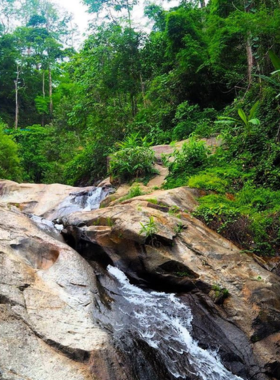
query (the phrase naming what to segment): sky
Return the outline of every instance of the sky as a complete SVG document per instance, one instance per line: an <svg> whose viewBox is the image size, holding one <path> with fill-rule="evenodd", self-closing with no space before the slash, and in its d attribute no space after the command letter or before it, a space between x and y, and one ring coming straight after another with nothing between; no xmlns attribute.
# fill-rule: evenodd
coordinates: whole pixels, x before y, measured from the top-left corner
<svg viewBox="0 0 280 380"><path fill-rule="evenodd" d="M77 24L80 32L82 34L86 32L88 25L88 23L91 17L86 11L87 7L80 2L80 0L52 0L52 1L65 9L73 14L75 23ZM141 25L145 29L149 29L149 26L147 26L148 20L143 18L144 2L146 0L140 0L138 5L135 8L133 12L133 18L136 24ZM173 0L168 2L168 8L176 5L177 1ZM156 3L156 0L152 1Z"/></svg>
<svg viewBox="0 0 280 380"><path fill-rule="evenodd" d="M86 11L87 7L85 5L81 4L80 0L53 0L53 3L55 3L73 14L75 23L77 24L81 33L87 32L86 31L88 26L88 22L90 18L89 14Z"/></svg>

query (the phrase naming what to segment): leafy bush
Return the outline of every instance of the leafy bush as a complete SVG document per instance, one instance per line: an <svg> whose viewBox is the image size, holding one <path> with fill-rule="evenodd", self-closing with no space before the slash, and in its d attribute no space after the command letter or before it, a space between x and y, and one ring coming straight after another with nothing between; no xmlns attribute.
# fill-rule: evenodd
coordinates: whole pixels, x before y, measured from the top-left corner
<svg viewBox="0 0 280 380"><path fill-rule="evenodd" d="M23 169L23 173L22 177L24 181L40 183L45 183L62 182L65 163L70 161L75 153L75 149L79 143L75 135L67 131L59 134L56 128L49 126L43 127L39 125L32 125L34 126L29 126L24 129L13 130L9 131L10 135L17 141Z"/></svg>
<svg viewBox="0 0 280 380"><path fill-rule="evenodd" d="M124 138L124 140L120 142L117 142L116 145L118 147L121 149L132 148L136 148L139 146L148 147L152 145L152 143L149 143L147 137L148 136L141 138L138 131L138 133L132 133Z"/></svg>
<svg viewBox="0 0 280 380"><path fill-rule="evenodd" d="M190 105L188 101L186 101L178 105L173 123L175 124L172 134L172 140L182 140L188 138L194 131L197 135L207 131L207 134L210 134L209 124L211 124L211 121L215 119L216 115L216 111L211 108L207 108L201 111L198 105Z"/></svg>
<svg viewBox="0 0 280 380"><path fill-rule="evenodd" d="M132 186L130 190L129 191L128 196L129 198L127 199L133 198L137 196L139 196L143 194L143 193L139 185L140 184L135 184L137 185Z"/></svg>
<svg viewBox="0 0 280 380"><path fill-rule="evenodd" d="M140 234L142 234L146 236L146 237L150 237L156 233L158 229L153 217L151 215L149 218L149 222L145 223L140 223L141 227Z"/></svg>
<svg viewBox="0 0 280 380"><path fill-rule="evenodd" d="M191 175L195 174L206 166L208 162L208 150L204 142L205 141L197 140L193 137L183 144L181 149L176 149L172 154L167 157L163 157L163 161L169 170L169 174L166 179L166 183L164 184L164 188L167 189L187 185L188 179Z"/></svg>
<svg viewBox="0 0 280 380"><path fill-rule="evenodd" d="M199 169L203 168L206 165L208 157L208 150L204 142L197 140L193 137L183 144L181 149L175 150L171 155L172 160L167 164L169 171L172 175L179 173L185 173L186 175L195 173Z"/></svg>
<svg viewBox="0 0 280 380"><path fill-rule="evenodd" d="M11 137L5 134L3 130L4 126L0 126L0 178L12 180L17 181L21 181L22 176L22 172L21 161L19 157L18 146Z"/></svg>
<svg viewBox="0 0 280 380"><path fill-rule="evenodd" d="M151 174L155 173L153 166L155 160L155 156L153 151L147 147L138 146L133 148L126 148L119 151L111 155L110 154L109 170L109 174L115 179L117 179L123 182L129 180L133 178L137 178L145 176Z"/></svg>
<svg viewBox="0 0 280 380"><path fill-rule="evenodd" d="M34 182L41 183L44 175L44 173L49 169L49 163L45 149L44 144L50 132L47 128L44 128L39 125L34 125L28 127L24 129L20 129L11 131L11 135L14 137L18 144L19 148L19 152L22 160L23 170L23 180L27 182Z"/></svg>
<svg viewBox="0 0 280 380"><path fill-rule="evenodd" d="M74 156L74 158L65 165L64 174L64 182L70 185L84 185L92 183L106 174L107 166L107 159L109 147L104 144L100 144L98 140L93 141L95 142L88 143L84 149Z"/></svg>
<svg viewBox="0 0 280 380"><path fill-rule="evenodd" d="M223 193L225 192L227 187L228 187L228 181L222 179L217 176L211 174L205 173L206 174L202 173L199 174L191 177L188 181L188 186L200 189L216 191L216 192Z"/></svg>
<svg viewBox="0 0 280 380"><path fill-rule="evenodd" d="M139 184L134 184L130 189L127 195L119 199L120 202L136 197L144 194L142 190L141 189Z"/></svg>
<svg viewBox="0 0 280 380"><path fill-rule="evenodd" d="M156 126L157 127L152 127L148 134L147 133L147 137L151 142L152 140L153 145L157 145L168 144L172 141L172 131L169 130L165 131Z"/></svg>
<svg viewBox="0 0 280 380"><path fill-rule="evenodd" d="M200 205L195 212L194 215L203 221L212 229L216 231L242 248L251 251L260 255L272 255L280 251L280 191L274 191L262 188L257 188L251 183L247 183L240 191L233 196L229 194L223 195L218 195L212 194L199 199Z"/></svg>

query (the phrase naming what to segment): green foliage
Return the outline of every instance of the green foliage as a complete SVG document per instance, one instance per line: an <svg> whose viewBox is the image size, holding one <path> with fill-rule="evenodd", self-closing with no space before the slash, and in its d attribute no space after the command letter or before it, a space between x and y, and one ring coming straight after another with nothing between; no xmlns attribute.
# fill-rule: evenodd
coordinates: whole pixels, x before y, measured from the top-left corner
<svg viewBox="0 0 280 380"><path fill-rule="evenodd" d="M170 215L175 216L179 218L180 218L180 208L178 206L174 205L170 207L168 213Z"/></svg>
<svg viewBox="0 0 280 380"><path fill-rule="evenodd" d="M49 97L43 97L39 95L37 95L35 99L35 102L36 108L39 114L48 114L49 110Z"/></svg>
<svg viewBox="0 0 280 380"><path fill-rule="evenodd" d="M242 122L245 127L245 132L247 133L251 133L251 125L259 126L260 124L260 120L256 118L256 114L259 106L259 101L257 101L252 107L249 112L248 117L245 113L243 109L239 108L238 109L238 114L240 118L241 119L237 120L231 117L225 117L223 116L219 118L221 123L232 124L236 124L236 125L240 124L240 121L242 121Z"/></svg>
<svg viewBox="0 0 280 380"><path fill-rule="evenodd" d="M280 59L271 49L269 52L269 56L273 65L275 69L276 70L280 70Z"/></svg>
<svg viewBox="0 0 280 380"><path fill-rule="evenodd" d="M151 237L156 233L158 229L153 217L149 217L149 222L145 223L140 223L141 227L140 234L146 235L145 236L146 238Z"/></svg>
<svg viewBox="0 0 280 380"><path fill-rule="evenodd" d="M123 141L116 143L116 144L119 149L136 148L139 146L148 147L152 145L152 143L149 143L147 140L147 136L146 136L142 138L139 136L139 132L137 133L133 133L125 137Z"/></svg>
<svg viewBox="0 0 280 380"><path fill-rule="evenodd" d="M142 190L141 189L139 184L134 184L130 189L127 195L119 199L120 202L136 197L144 194Z"/></svg>
<svg viewBox="0 0 280 380"><path fill-rule="evenodd" d="M186 228L182 222L179 222L175 228L174 229L174 233L175 231L176 235L180 234L183 230L184 229Z"/></svg>
<svg viewBox="0 0 280 380"><path fill-rule="evenodd" d="M202 220L212 228L239 246L245 249L261 255L270 255L280 249L280 237L279 233L280 221L280 191L273 191L269 189L257 188L248 182L235 196L229 195L209 195L200 199L200 205L194 215Z"/></svg>
<svg viewBox="0 0 280 380"><path fill-rule="evenodd" d="M225 180L213 175L209 173L205 173L207 174L199 174L191 177L188 181L188 186L200 189L209 190L214 191L220 193L225 193L228 186L229 186L229 182Z"/></svg>
<svg viewBox="0 0 280 380"><path fill-rule="evenodd" d="M50 135L50 130L44 128L39 125L34 125L23 130L19 130L12 132L12 134L17 142L18 143L20 155L22 160L22 164L24 169L24 173L23 180L29 182L35 182L39 183L44 179L44 174L48 171L50 167L50 163L47 156L47 147Z"/></svg>
<svg viewBox="0 0 280 380"><path fill-rule="evenodd" d="M139 196L143 194L142 190L141 189L139 184L137 184L130 188L128 195L130 199L131 198Z"/></svg>
<svg viewBox="0 0 280 380"><path fill-rule="evenodd" d="M105 176L107 169L107 158L109 151L109 147L103 142L96 140L89 143L75 154L74 157L65 164L64 176L64 180L68 185L87 184L94 183L97 179Z"/></svg>
<svg viewBox="0 0 280 380"><path fill-rule="evenodd" d="M145 176L149 174L153 174L154 172L153 164L155 160L155 156L153 151L146 147L137 147L133 148L126 148L119 151L111 155L110 154L109 171L110 175L114 178L117 178L121 181L127 181L133 178L137 178Z"/></svg>
<svg viewBox="0 0 280 380"><path fill-rule="evenodd" d="M12 138L4 133L4 126L3 123L0 127L0 179L7 179L17 181L22 181L22 171L21 162L19 154L17 145Z"/></svg>
<svg viewBox="0 0 280 380"><path fill-rule="evenodd" d="M221 285L217 284L213 284L212 287L212 291L214 291L214 302L218 304L222 304L226 298L228 298L230 294L229 293L228 289L222 287Z"/></svg>
<svg viewBox="0 0 280 380"><path fill-rule="evenodd" d="M175 126L172 132L172 140L182 140L187 138L194 132L197 134L201 134L205 135L205 129L207 129L216 116L216 111L212 108L205 108L202 112L197 104L191 106L187 100L179 105L178 105L173 122Z"/></svg>
<svg viewBox="0 0 280 380"><path fill-rule="evenodd" d="M193 137L183 144L181 149L175 150L172 155L174 161L169 164L169 169L172 175L173 174L185 172L189 174L194 173L197 169L201 169L207 164L208 154L208 150L203 140L197 140Z"/></svg>

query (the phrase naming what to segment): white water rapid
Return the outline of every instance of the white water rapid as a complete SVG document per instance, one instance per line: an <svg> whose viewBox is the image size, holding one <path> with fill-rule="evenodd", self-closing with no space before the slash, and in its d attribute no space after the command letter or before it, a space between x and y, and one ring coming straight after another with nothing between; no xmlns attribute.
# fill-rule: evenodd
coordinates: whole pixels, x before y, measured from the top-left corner
<svg viewBox="0 0 280 380"><path fill-rule="evenodd" d="M88 211L95 210L99 208L102 201L106 196L111 189L105 189L105 190L101 187L96 187L89 191L84 191L71 194L60 203L51 214L46 217L52 220L61 218L75 212L82 211Z"/></svg>
<svg viewBox="0 0 280 380"><path fill-rule="evenodd" d="M102 201L112 190L111 188L93 187L92 189L70 194L60 203L55 207L55 209L45 214L44 217L31 214L29 216L31 220L36 223L39 228L56 239L64 241L60 234L63 227L59 219L72 213L80 211L88 211L95 210L99 208Z"/></svg>
<svg viewBox="0 0 280 380"><path fill-rule="evenodd" d="M192 337L190 333L192 329L191 323L193 318L190 309L185 305L173 294L169 294L152 291L150 292L145 291L131 284L123 272L113 266L108 266L108 272L116 279L119 284L119 291L121 296L126 302L118 307L119 319L114 327L115 333L118 337L125 336L128 332L135 337L136 336L158 352L161 357L161 361L166 367L172 376L177 379L225 380L243 380L239 377L234 375L225 368L221 362L217 353L200 348L197 343Z"/></svg>

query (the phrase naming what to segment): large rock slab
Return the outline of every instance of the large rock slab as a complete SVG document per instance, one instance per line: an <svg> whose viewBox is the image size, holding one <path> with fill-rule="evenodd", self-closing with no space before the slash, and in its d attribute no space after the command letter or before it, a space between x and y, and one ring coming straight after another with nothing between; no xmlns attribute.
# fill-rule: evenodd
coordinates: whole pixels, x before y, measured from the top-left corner
<svg viewBox="0 0 280 380"><path fill-rule="evenodd" d="M106 290L106 266L111 263L123 270L133 282L152 289L181 293L183 301L190 305L194 315L193 330L196 338L202 346L220 347L220 353L225 364L235 373L243 377L258 380L279 379L280 279L260 264L260 260L248 255L192 217L191 212L196 206L195 193L186 188L159 191L94 211L80 212L60 218L64 225L63 234L70 247L39 230L35 224L19 211L32 212L41 215L54 215L53 211L70 192L83 190L56 185L20 185L6 181L1 183L0 217L0 342L3 352L0 356L0 378L7 380L71 379L128 380L135 378L129 367L130 362L114 345L111 332L100 325L93 316L97 303L105 308L112 302ZM85 260L72 248L77 250Z"/></svg>
<svg viewBox="0 0 280 380"><path fill-rule="evenodd" d="M97 325L93 318L92 311L94 307L94 296L97 292L95 275L92 267L76 252L68 246L50 237L37 228L33 222L17 211L13 211L0 207L0 344L1 348L0 363L0 378L4 380L19 380L23 379L36 380L51 380L128 379L120 366L118 357L112 347L109 335Z"/></svg>
<svg viewBox="0 0 280 380"><path fill-rule="evenodd" d="M66 239L82 254L86 251L85 247L92 243L89 260L102 260L106 263L112 263L120 268L133 280L158 290L184 292L199 292L204 295L200 297L202 303L209 302L208 309L239 329L247 338L247 357L255 355L255 364L250 364L252 371L249 375L256 379L267 378L278 378L280 362L279 347L276 337L280 330L280 278L258 264L257 260L241 251L231 243L206 227L204 224L187 212L190 195L186 189L176 190L181 192L181 198L169 192L161 193L161 198L165 203L150 203L144 196L130 200L125 203L86 213L76 213L63 219ZM229 333L233 344L239 345L241 351L244 344L244 337L237 342L237 334L230 332L226 326L225 334ZM154 223L151 230L151 219ZM250 354L250 346L254 351Z"/></svg>
<svg viewBox="0 0 280 380"><path fill-rule="evenodd" d="M48 185L42 184L31 184L27 183L19 184L15 182L7 180L0 180L0 205L6 205L8 204L17 206L20 210L37 215L42 215L53 209L67 197L71 193L83 190L83 188L75 187L59 184L52 184Z"/></svg>

